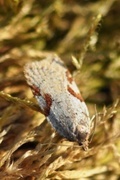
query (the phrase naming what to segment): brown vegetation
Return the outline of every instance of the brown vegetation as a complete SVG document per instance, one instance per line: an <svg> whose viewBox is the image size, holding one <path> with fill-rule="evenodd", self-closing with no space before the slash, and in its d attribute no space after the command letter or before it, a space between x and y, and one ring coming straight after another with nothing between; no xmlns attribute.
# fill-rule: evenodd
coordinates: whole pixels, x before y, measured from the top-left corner
<svg viewBox="0 0 120 180"><path fill-rule="evenodd" d="M5 180L15 180L17 179L34 180L77 179L83 180L94 179L102 180L107 179L112 179L116 180L120 178L120 108L118 100L120 96L120 59L119 55L120 49L120 22L119 17L120 5L120 1L110 0L86 1L70 0L40 1L28 0L24 1L20 0L15 1L11 0L0 0L0 30L0 120L0 179ZM40 59L47 56L52 53L55 53L59 55L71 72L89 109L91 118L95 115L94 121L95 123L95 131L91 140L88 151L84 151L78 144L70 142L58 135L47 122L41 112L32 94L30 89L27 85L23 73L23 66L28 62Z"/></svg>

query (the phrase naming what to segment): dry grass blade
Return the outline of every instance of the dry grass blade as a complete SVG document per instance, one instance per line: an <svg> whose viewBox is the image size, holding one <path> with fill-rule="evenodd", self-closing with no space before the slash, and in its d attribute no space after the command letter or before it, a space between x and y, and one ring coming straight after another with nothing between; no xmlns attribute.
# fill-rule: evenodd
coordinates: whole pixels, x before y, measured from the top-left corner
<svg viewBox="0 0 120 180"><path fill-rule="evenodd" d="M120 176L120 103L116 100L120 98L120 59L119 55L120 49L120 43L119 39L120 35L119 24L120 1L115 0L79 1L75 0L67 1L40 1L28 0L24 1L20 0L15 1L11 0L0 0L0 18L1 22L0 31L1 38L0 39L0 179L5 180L14 180L18 179L23 180L47 180L78 179L82 180L101 179L112 179L117 180ZM58 54L65 63L68 68L73 75L75 80L88 107L91 116L96 116L96 125L94 135L89 145L89 149L85 152L77 143L70 142L58 135L54 131L46 120L37 104L35 102L32 94L25 80L23 69L26 63L39 60L54 53ZM73 54L74 67L70 59ZM99 113L95 113L94 105Z"/></svg>
<svg viewBox="0 0 120 180"><path fill-rule="evenodd" d="M18 106L23 107L23 108L27 106L28 107L34 110L42 113L42 111L39 106L31 101L27 100L21 100L21 99L16 97L12 97L12 96L8 94L3 92L2 90L0 93L0 97L1 97L10 102L13 103Z"/></svg>

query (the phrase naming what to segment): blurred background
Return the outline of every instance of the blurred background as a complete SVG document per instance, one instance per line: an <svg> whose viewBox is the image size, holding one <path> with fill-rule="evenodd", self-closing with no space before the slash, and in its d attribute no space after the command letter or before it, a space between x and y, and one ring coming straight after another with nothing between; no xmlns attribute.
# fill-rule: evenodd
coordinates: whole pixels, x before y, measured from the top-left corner
<svg viewBox="0 0 120 180"><path fill-rule="evenodd" d="M120 17L119 19L120 4L120 0L80 0L37 0L29 0L24 1L20 0L0 0L0 92L0 147L1 151L0 156L0 179L24 179L29 180L40 179L94 179L103 180L105 179L116 180L120 179L120 106L119 102L120 92ZM55 52L63 60L73 76L88 107L91 118L97 114L96 118L94 118L95 130L91 130L93 135L88 151L84 152L76 143L69 142L56 133L46 121L44 116L39 111L37 103L33 97L32 93L25 80L23 68L26 63L42 59Z"/></svg>

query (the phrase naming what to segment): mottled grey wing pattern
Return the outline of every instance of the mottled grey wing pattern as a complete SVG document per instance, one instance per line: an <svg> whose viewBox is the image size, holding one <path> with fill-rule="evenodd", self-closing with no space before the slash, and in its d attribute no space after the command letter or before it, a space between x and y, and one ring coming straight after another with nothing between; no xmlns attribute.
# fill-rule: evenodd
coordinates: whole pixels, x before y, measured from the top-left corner
<svg viewBox="0 0 120 180"><path fill-rule="evenodd" d="M58 56L51 56L41 61L37 61L27 64L24 69L26 79L33 92L33 93L37 100L44 114L47 118L47 119L51 124L60 134L66 138L71 141L75 141L82 145L86 148L87 147L88 139L90 134L91 122L89 117L89 113L87 108L79 91L79 90L74 82L70 73L65 67L63 63Z"/></svg>

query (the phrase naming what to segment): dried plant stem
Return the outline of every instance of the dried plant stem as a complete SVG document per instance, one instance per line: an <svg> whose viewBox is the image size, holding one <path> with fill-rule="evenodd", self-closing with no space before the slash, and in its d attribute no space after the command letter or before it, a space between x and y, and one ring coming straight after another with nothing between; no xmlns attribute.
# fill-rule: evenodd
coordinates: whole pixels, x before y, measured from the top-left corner
<svg viewBox="0 0 120 180"><path fill-rule="evenodd" d="M10 102L18 105L19 106L24 107L28 107L34 110L42 113L42 111L38 105L30 101L25 99L26 100L19 99L21 98L13 97L9 94L5 93L2 91L0 91L0 97L1 97Z"/></svg>
<svg viewBox="0 0 120 180"><path fill-rule="evenodd" d="M91 44L92 39L96 37L94 37L96 29L101 20L102 16L101 14L98 14L93 20L92 24L89 30L85 41L81 52L78 61L73 55L72 57L72 61L76 68L79 69L81 68L83 61L83 60L85 57L86 51L87 53L88 48ZM95 46L96 41L95 39L93 46L94 44Z"/></svg>

